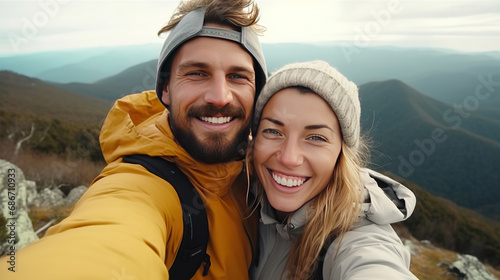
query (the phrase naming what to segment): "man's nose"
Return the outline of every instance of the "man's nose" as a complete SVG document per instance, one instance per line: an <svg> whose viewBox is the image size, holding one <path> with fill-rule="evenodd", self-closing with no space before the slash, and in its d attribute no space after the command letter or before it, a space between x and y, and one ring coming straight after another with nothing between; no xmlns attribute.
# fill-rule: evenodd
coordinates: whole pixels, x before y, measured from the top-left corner
<svg viewBox="0 0 500 280"><path fill-rule="evenodd" d="M227 78L221 74L217 74L212 77L211 81L204 98L206 103L209 103L219 108L223 107L233 101L233 94L228 84Z"/></svg>

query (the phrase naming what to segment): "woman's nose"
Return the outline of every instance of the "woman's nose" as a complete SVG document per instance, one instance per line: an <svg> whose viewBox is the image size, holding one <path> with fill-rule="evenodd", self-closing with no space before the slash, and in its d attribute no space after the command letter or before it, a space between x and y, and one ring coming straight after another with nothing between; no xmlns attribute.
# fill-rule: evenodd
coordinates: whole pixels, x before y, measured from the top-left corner
<svg viewBox="0 0 500 280"><path fill-rule="evenodd" d="M300 144L298 141L291 139L286 139L286 141L284 141L278 156L278 160L284 165L288 167L293 167L298 166L302 164L304 159L303 157L302 150Z"/></svg>

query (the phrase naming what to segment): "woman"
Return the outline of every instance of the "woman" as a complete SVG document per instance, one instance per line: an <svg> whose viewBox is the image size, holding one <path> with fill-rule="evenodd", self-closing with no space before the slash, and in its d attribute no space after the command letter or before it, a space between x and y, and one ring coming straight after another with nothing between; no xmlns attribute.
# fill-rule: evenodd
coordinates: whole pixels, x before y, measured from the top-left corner
<svg viewBox="0 0 500 280"><path fill-rule="evenodd" d="M251 277L257 279L417 279L409 270L410 255L390 225L408 218L414 209L415 197L407 188L389 178L363 167L367 148L360 136L360 106L357 87L334 68L322 60L288 65L273 74L263 89L256 103L253 132L254 137L247 156L247 162L254 180L257 200L260 205L259 244L258 262L251 268Z"/></svg>

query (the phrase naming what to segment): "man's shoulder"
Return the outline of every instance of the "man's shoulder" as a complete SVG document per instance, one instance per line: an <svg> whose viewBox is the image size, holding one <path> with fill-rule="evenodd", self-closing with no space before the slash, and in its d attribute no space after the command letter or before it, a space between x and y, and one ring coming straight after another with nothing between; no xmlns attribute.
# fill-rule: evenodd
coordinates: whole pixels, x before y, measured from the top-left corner
<svg viewBox="0 0 500 280"><path fill-rule="evenodd" d="M98 177L94 181L87 191L91 195L99 195L103 193L121 192L130 197L140 197L141 200L145 198L149 199L149 203L155 203L162 206L180 204L178 197L175 190L170 183L151 173L143 167L137 164L132 164L121 162L114 162L106 166Z"/></svg>

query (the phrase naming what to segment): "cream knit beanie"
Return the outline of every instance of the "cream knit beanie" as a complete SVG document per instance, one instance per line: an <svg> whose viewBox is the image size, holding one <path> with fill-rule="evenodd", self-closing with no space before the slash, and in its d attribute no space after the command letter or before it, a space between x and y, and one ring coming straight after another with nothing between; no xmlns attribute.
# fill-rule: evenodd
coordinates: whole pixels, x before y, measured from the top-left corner
<svg viewBox="0 0 500 280"><path fill-rule="evenodd" d="M324 61L316 61L288 64L272 74L262 90L259 96L255 106L253 128L254 135L257 130L264 106L275 93L286 88L296 86L300 86L309 88L325 100L329 104L336 115L340 125L343 139L346 144L353 149L358 147L360 135L360 118L361 112L357 86L350 81L337 70Z"/></svg>

